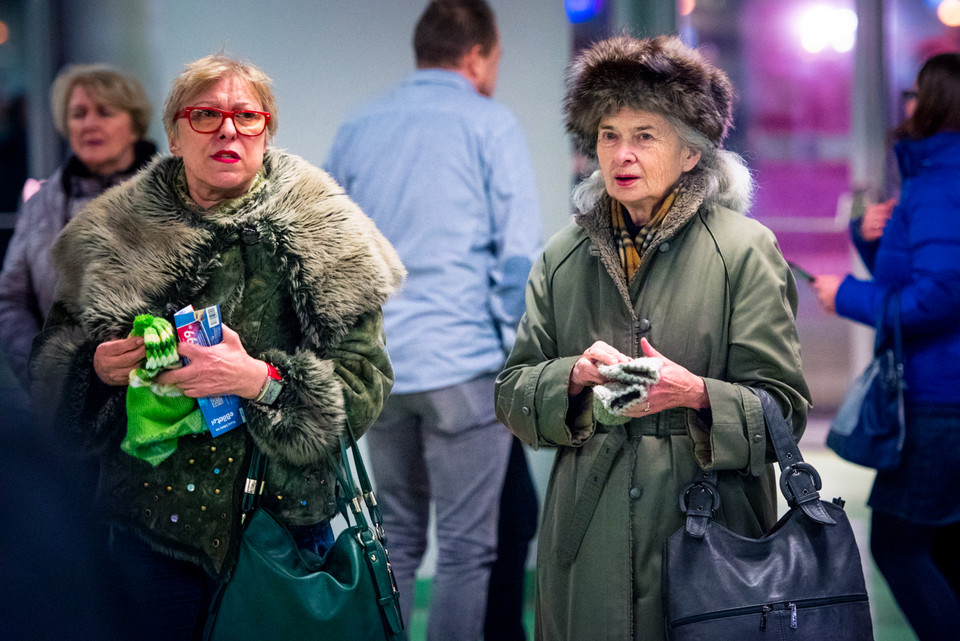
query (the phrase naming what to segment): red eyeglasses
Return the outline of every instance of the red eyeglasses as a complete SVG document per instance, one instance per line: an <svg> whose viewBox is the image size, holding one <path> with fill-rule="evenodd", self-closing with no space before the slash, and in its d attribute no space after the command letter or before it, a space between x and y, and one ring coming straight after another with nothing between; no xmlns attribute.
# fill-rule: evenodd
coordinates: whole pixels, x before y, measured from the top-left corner
<svg viewBox="0 0 960 641"><path fill-rule="evenodd" d="M272 115L268 112L248 110L231 111L208 107L187 107L176 114L175 118L186 118L191 128L198 133L212 133L218 131L221 127L225 118L229 118L233 121L235 129L239 134L252 137L262 135Z"/></svg>

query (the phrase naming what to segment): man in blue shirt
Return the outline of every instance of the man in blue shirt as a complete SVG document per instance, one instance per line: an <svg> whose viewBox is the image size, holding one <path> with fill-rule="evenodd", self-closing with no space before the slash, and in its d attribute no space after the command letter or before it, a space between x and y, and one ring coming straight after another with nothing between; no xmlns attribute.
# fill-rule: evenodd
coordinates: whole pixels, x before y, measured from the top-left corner
<svg viewBox="0 0 960 641"><path fill-rule="evenodd" d="M435 502L438 551L427 634L428 640L477 640L482 636L490 567L496 558L499 502L513 438L494 416L493 386L523 310L525 281L541 241L540 213L531 161L522 131L510 110L490 99L496 84L501 50L493 13L483 0L433 0L418 21L414 38L418 70L395 89L361 109L340 128L325 166L392 242L409 273L404 287L384 308L387 344L397 377L392 394L367 439L405 621L410 621L415 574L426 548L430 501Z"/></svg>

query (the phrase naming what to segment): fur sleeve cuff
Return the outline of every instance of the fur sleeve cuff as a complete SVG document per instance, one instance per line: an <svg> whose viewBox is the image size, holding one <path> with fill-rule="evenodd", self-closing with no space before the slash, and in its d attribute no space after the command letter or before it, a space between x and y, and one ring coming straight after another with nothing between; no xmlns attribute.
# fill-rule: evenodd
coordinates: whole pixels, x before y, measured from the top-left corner
<svg viewBox="0 0 960 641"><path fill-rule="evenodd" d="M276 350L270 350L264 355L266 360L281 370L284 380L284 388L274 408L262 407L252 403L247 405L248 426L259 447L269 457L279 459L294 465L306 465L325 461L330 452L339 447L339 437L344 425L345 414L342 387L336 375L333 361L322 359L311 353L300 351L291 356Z"/></svg>

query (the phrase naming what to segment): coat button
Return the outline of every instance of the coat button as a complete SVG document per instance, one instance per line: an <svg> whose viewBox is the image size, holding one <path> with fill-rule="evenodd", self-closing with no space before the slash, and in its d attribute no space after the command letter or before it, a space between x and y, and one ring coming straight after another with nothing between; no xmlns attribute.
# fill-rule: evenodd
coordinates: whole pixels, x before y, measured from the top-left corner
<svg viewBox="0 0 960 641"><path fill-rule="evenodd" d="M664 253L670 250L670 246L669 242L663 242L659 247L659 251L663 253Z"/></svg>
<svg viewBox="0 0 960 641"><path fill-rule="evenodd" d="M642 495L642 488L638 487L632 487L629 491L630 498L634 500L638 500Z"/></svg>
<svg viewBox="0 0 960 641"><path fill-rule="evenodd" d="M530 413L530 408L526 406L524 406L521 408L521 412L525 415L529 415Z"/></svg>
<svg viewBox="0 0 960 641"><path fill-rule="evenodd" d="M649 330L651 324L648 319L644 318L637 322L637 327L639 331L644 332Z"/></svg>
<svg viewBox="0 0 960 641"><path fill-rule="evenodd" d="M754 441L758 443L762 441L763 439L763 435L759 433L758 433L754 435Z"/></svg>
<svg viewBox="0 0 960 641"><path fill-rule="evenodd" d="M260 231L253 227L244 227L240 234L241 239L244 244L248 246L252 246L258 244L260 240Z"/></svg>

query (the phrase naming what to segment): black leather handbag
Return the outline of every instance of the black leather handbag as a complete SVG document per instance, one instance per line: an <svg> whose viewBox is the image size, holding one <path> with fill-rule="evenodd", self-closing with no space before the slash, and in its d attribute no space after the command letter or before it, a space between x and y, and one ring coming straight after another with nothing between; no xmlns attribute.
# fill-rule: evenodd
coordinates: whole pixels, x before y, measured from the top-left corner
<svg viewBox="0 0 960 641"><path fill-rule="evenodd" d="M879 470L894 469L899 463L906 433L902 344L898 293L892 292L887 295L877 320L874 358L867 368L850 386L827 435L826 444L845 460ZM893 330L892 342L885 338L884 320L888 310Z"/></svg>
<svg viewBox="0 0 960 641"><path fill-rule="evenodd" d="M761 398L768 431L781 467L780 487L791 509L761 539L751 539L735 533L716 523L711 516L720 505L715 472L700 472L679 498L687 523L665 543L662 572L666 635L671 641L735 640L872 641L873 635L868 600L858 547L839 498L828 504L819 499L820 477L811 465L803 461L789 426L772 397L764 390L753 390Z"/></svg>
<svg viewBox="0 0 960 641"><path fill-rule="evenodd" d="M264 508L254 506L261 490L266 458L256 449L251 463L244 503L245 524L237 563L231 579L219 588L213 600L204 636L207 641L234 641L276 639L287 641L338 639L354 641L394 641L402 638L403 626L396 587L386 550L379 512L367 474L349 425L341 439L341 452L336 465L339 509L348 526L338 536L333 546L319 562L305 558L281 520ZM349 438L361 490L355 484L344 438ZM365 506L370 521L363 515Z"/></svg>

